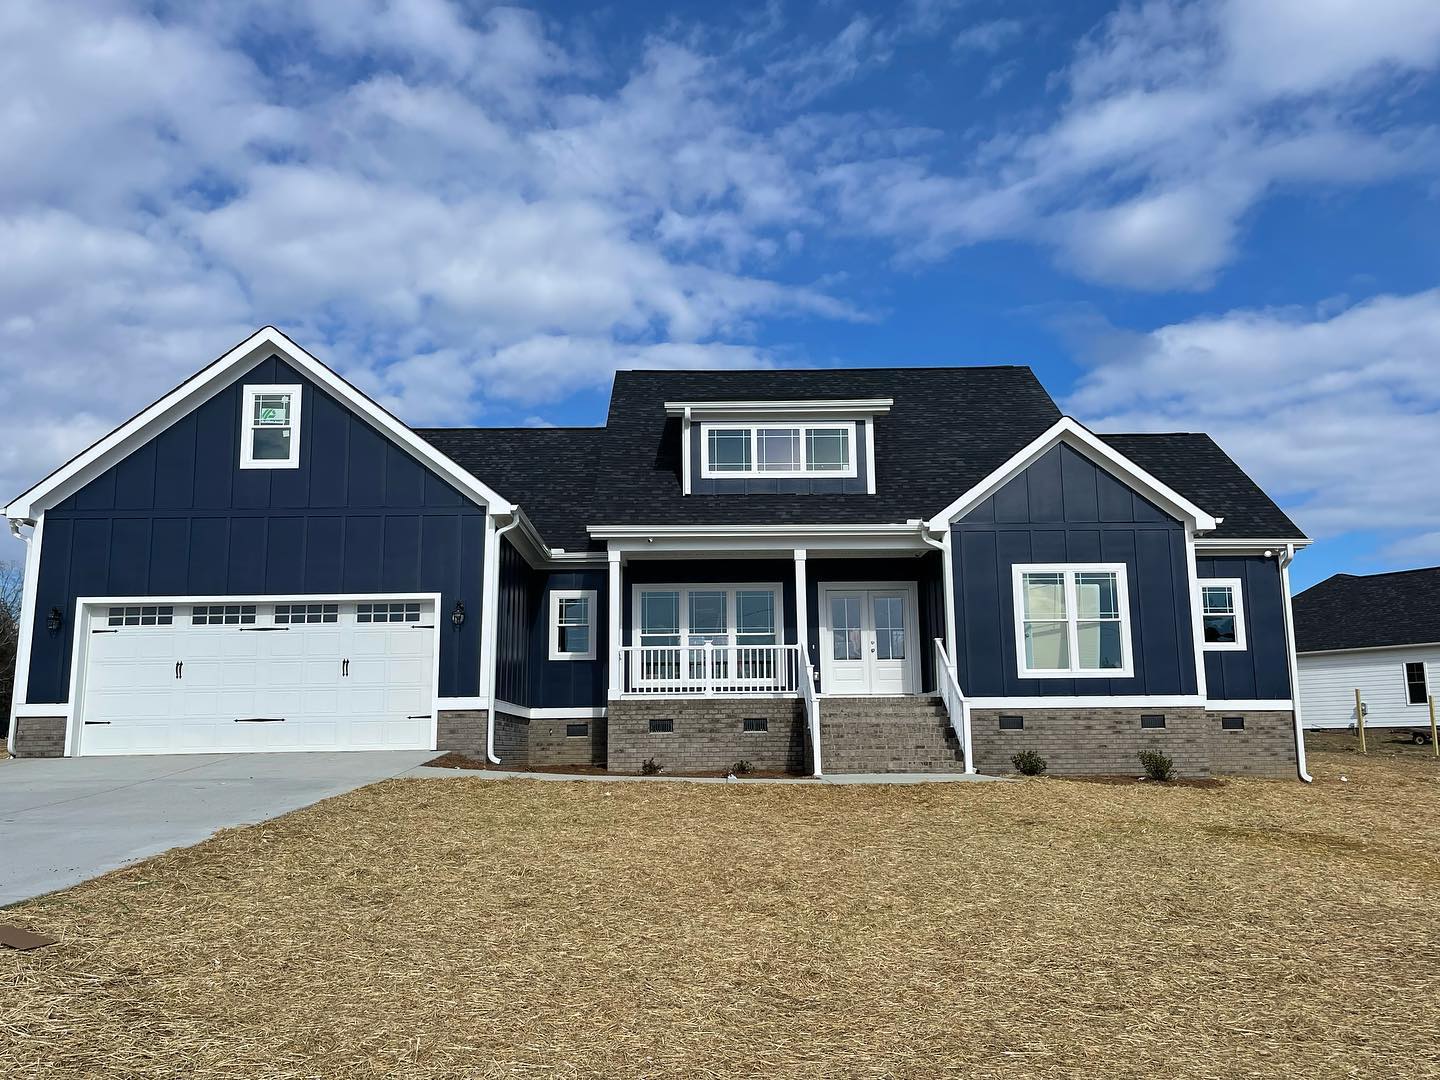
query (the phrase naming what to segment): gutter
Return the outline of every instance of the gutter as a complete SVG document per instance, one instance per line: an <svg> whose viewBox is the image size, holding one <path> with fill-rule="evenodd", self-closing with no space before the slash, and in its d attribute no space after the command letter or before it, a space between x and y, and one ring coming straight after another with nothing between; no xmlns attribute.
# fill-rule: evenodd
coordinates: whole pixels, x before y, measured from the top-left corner
<svg viewBox="0 0 1440 1080"><path fill-rule="evenodd" d="M490 764L501 764L495 752L495 717L497 697L496 676L498 665L498 601L500 562L500 540L507 533L525 520L520 508L517 504L512 510L511 519L507 524L495 530L491 539L494 552L492 561L493 571L486 581L485 601L488 606L488 615L486 623L490 630L490 645L488 659L486 756ZM485 651L482 642L482 656Z"/></svg>
<svg viewBox="0 0 1440 1080"><path fill-rule="evenodd" d="M1286 543L1284 551L1279 555L1282 588L1285 598L1283 610L1287 649L1287 659L1292 689L1292 709L1297 760L1298 778L1307 783L1313 783L1313 778L1307 770L1302 721L1300 688L1293 622L1290 584L1288 569L1295 556L1295 543Z"/></svg>

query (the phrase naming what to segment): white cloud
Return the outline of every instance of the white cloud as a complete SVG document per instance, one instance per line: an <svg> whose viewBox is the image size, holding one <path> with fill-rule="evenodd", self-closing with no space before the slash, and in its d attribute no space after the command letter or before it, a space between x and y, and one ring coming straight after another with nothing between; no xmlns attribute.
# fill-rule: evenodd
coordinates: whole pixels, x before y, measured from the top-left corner
<svg viewBox="0 0 1440 1080"><path fill-rule="evenodd" d="M1335 310L1332 304L1316 310L1241 310L1167 326L1142 335L1112 335L1092 341L1091 367L1064 406L1102 431L1208 431L1270 494L1283 498L1300 526L1316 537L1361 530L1404 531L1383 557L1392 558L1431 549L1440 529L1440 489L1436 469L1440 450L1440 289L1409 295L1385 295Z"/></svg>

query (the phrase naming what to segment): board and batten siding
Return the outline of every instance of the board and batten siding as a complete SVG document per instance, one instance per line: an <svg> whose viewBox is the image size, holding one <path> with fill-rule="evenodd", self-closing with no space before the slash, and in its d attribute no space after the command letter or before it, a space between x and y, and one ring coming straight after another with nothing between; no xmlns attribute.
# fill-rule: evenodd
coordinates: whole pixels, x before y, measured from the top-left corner
<svg viewBox="0 0 1440 1080"><path fill-rule="evenodd" d="M1278 559L1253 556L1197 557L1197 575L1202 588L1207 578L1240 579L1246 631L1246 650L1205 650L1207 697L1212 700L1288 700L1291 696L1284 609L1285 601L1283 582Z"/></svg>
<svg viewBox="0 0 1440 1080"><path fill-rule="evenodd" d="M29 704L64 703L68 696L77 596L228 596L432 592L441 594L440 696L478 695L485 511L348 408L277 356L271 356L45 513L27 694ZM302 389L298 469L239 469L242 387L247 384L299 384ZM51 635L45 626L49 611L57 606L64 614L61 632ZM464 602L468 617L458 630L448 624L455 602Z"/></svg>
<svg viewBox="0 0 1440 1080"><path fill-rule="evenodd" d="M1064 444L1057 444L972 511L952 522L958 675L965 694L984 697L1025 696L1191 695L1198 692L1184 526L1121 481ZM1021 563L1123 563L1127 568L1134 674L1132 678L1019 678L1011 567Z"/></svg>
<svg viewBox="0 0 1440 1080"><path fill-rule="evenodd" d="M535 570L508 540L503 540L500 552L496 686L496 698L510 704L533 708L597 707L606 705L608 669L607 570L603 568L564 570ZM593 590L597 594L594 613L595 659L551 660L549 654L551 592L555 590Z"/></svg>
<svg viewBox="0 0 1440 1080"><path fill-rule="evenodd" d="M1305 728L1347 728L1355 724L1355 690L1359 689L1366 708L1366 727L1404 727L1429 728L1428 706L1407 704L1404 664L1416 662L1426 663L1430 694L1440 699L1440 644L1323 653L1299 654L1298 661L1302 720Z"/></svg>

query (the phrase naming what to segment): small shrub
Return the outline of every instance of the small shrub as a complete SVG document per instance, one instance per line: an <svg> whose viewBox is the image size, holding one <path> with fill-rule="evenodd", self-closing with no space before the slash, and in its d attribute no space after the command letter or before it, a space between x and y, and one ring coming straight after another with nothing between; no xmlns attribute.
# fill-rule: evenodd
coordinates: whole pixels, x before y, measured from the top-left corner
<svg viewBox="0 0 1440 1080"><path fill-rule="evenodd" d="M1172 759L1161 752L1153 749L1139 751L1138 756L1148 778L1155 781L1164 782L1174 778L1174 763Z"/></svg>
<svg viewBox="0 0 1440 1080"><path fill-rule="evenodd" d="M754 765L749 761L743 759L735 762L731 767L730 774L736 776L744 776L754 771Z"/></svg>
<svg viewBox="0 0 1440 1080"><path fill-rule="evenodd" d="M652 757L644 760L641 767L641 771L642 775L650 776L657 775L661 772L663 767Z"/></svg>
<svg viewBox="0 0 1440 1080"><path fill-rule="evenodd" d="M1013 767L1020 773L1027 776L1038 776L1044 774L1048 767L1047 761L1037 752L1033 750L1023 750L1013 755L1011 759Z"/></svg>

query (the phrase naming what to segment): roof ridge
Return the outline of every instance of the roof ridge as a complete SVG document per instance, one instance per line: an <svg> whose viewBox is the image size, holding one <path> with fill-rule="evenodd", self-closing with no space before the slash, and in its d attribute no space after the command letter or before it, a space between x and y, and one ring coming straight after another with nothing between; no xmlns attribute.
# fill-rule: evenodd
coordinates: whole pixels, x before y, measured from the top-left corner
<svg viewBox="0 0 1440 1080"><path fill-rule="evenodd" d="M992 363L988 364L892 365L871 365L824 367L718 368L619 368L615 375L662 375L719 374L740 376L761 374L871 372L928 371L1023 370L1033 372L1033 365L1026 363Z"/></svg>

